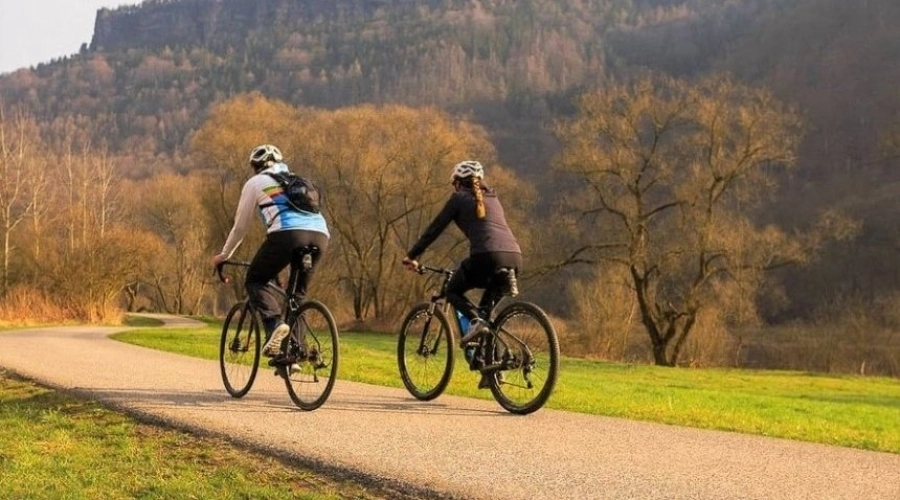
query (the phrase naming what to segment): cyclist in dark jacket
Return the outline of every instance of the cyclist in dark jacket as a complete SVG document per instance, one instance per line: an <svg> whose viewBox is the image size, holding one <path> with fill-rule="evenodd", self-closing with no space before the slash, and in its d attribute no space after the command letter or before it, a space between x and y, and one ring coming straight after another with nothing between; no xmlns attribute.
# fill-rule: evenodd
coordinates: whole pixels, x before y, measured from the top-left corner
<svg viewBox="0 0 900 500"><path fill-rule="evenodd" d="M483 183L484 169L478 161L470 160L456 164L451 175L454 191L449 200L403 259L403 264L413 271L418 265L417 259L437 238L451 222L455 223L467 238L470 246L469 255L459 265L448 286L447 299L455 309L469 320L469 327L460 342L465 345L487 330L487 324L482 318L482 312L494 305L489 303L497 298L485 292L477 308L465 295L467 291L477 288L488 288L497 277L505 274L506 283L497 283L497 286L505 286L507 293L517 294L515 278L522 265L521 249L506 220L503 208L495 192Z"/></svg>

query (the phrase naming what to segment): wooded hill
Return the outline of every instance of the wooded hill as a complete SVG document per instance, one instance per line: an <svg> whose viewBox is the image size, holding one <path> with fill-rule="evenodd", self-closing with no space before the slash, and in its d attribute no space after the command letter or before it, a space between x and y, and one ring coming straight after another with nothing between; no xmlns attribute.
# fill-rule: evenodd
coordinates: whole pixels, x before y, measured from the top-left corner
<svg viewBox="0 0 900 500"><path fill-rule="evenodd" d="M0 101L6 109L22 106L36 117L47 140L61 140L77 129L110 149L121 169L136 179L189 170L187 147L193 132L206 120L212 105L250 90L297 105L333 109L364 103L438 107L486 126L502 164L535 183L553 184L547 169L560 148L548 129L554 120L572 115L575 95L651 70L690 80L725 71L747 85L769 89L782 101L801 110L805 133L799 150L798 169L780 179L782 188L757 216L759 220L801 230L824 208L838 208L861 222L862 231L853 243L829 246L815 265L782 272L790 305L770 310L769 319L811 318L849 296L868 302L900 291L899 174L894 166L900 154L900 94L895 90L900 71L900 4L891 0L356 0L148 0L138 6L99 10L93 40L76 55L0 76Z"/></svg>

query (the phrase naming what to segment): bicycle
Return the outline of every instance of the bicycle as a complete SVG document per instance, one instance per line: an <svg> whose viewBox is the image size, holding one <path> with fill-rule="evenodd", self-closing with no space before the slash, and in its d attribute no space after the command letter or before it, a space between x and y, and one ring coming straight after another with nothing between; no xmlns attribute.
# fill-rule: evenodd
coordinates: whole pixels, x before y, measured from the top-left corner
<svg viewBox="0 0 900 500"><path fill-rule="evenodd" d="M301 302L296 292L300 269L307 270L312 267L312 256L319 250L314 245L299 248L292 259L287 288L282 288L275 280L268 284L284 298L284 322L291 326L290 334L282 344L282 355L269 360L269 366L275 367L275 375L283 378L290 398L299 408L309 411L319 408L331 394L336 378L339 359L339 343L337 326L332 314L324 304L316 300L307 299ZM247 394L254 382L258 372L261 352L261 320L258 313L246 297L232 306L225 318L220 339L219 360L221 375L227 392L234 398L240 398ZM224 265L248 267L250 262L225 260L215 268L222 283L230 282L223 272Z"/></svg>
<svg viewBox="0 0 900 500"><path fill-rule="evenodd" d="M503 291L502 275L495 275L485 292L493 294L488 311L480 311L489 324L489 330L467 346L460 346L471 370L480 372L485 385L479 384L479 388L489 388L494 399L506 410L515 414L529 414L541 408L548 400L557 382L559 363L559 340L550 319L541 308L530 302L514 300L499 308L500 301L509 291ZM422 276L426 272L443 275L442 283L429 301L415 305L402 322L397 351L399 370L403 384L414 397L424 401L433 400L442 394L448 385L454 366L454 336L448 316L455 316L460 339L468 328L466 319L446 301L447 288L454 270L419 265L415 271Z"/></svg>

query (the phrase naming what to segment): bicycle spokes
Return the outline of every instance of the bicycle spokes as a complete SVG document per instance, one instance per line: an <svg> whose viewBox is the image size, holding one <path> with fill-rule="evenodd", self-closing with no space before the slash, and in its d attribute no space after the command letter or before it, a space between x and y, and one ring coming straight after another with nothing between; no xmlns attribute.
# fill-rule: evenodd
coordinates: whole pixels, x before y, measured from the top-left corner
<svg viewBox="0 0 900 500"><path fill-rule="evenodd" d="M332 315L322 304L315 301L308 301L301 305L298 316L293 322L287 353L289 364L282 371L291 398L301 409L310 410L319 407L329 395L335 382L338 363L338 344L337 329Z"/></svg>
<svg viewBox="0 0 900 500"><path fill-rule="evenodd" d="M535 368L535 358L527 344L513 333L505 329L501 329L496 337L496 345L494 349L495 360L497 359L503 370L515 370L521 368L528 373Z"/></svg>
<svg viewBox="0 0 900 500"><path fill-rule="evenodd" d="M219 355L220 372L226 389L230 395L236 398L244 396L249 390L255 379L260 353L260 330L259 323L245 302L241 302L232 307L225 319L220 340Z"/></svg>
<svg viewBox="0 0 900 500"><path fill-rule="evenodd" d="M397 357L401 378L408 391L419 400L433 400L444 391L452 375L454 348L450 326L442 311L432 308L427 304L418 304L406 317L401 328L397 349Z"/></svg>
<svg viewBox="0 0 900 500"><path fill-rule="evenodd" d="M547 400L555 385L558 369L559 348L558 340L551 324L545 313L531 303L519 302L506 307L498 314L497 325L492 351L494 363L489 368L498 374L489 386L496 400L510 412L523 414L532 412L540 408Z"/></svg>
<svg viewBox="0 0 900 500"><path fill-rule="evenodd" d="M420 341L419 346L416 352L421 356L426 357L431 357L436 355L441 348L442 338L440 334L440 325L433 325L433 316L428 316L425 322L424 327L420 336Z"/></svg>

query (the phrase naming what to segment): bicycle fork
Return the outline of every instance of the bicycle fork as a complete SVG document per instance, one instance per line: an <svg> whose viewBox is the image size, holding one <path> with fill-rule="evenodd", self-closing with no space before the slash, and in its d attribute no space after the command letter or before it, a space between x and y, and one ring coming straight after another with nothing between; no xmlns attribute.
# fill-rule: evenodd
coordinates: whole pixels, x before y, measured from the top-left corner
<svg viewBox="0 0 900 500"><path fill-rule="evenodd" d="M441 337L440 335L435 336L433 345L429 345L427 341L430 329L435 316L436 303L432 303L428 311L417 351L418 355L426 358L435 355L439 346ZM440 322L438 322L438 326L440 327Z"/></svg>

